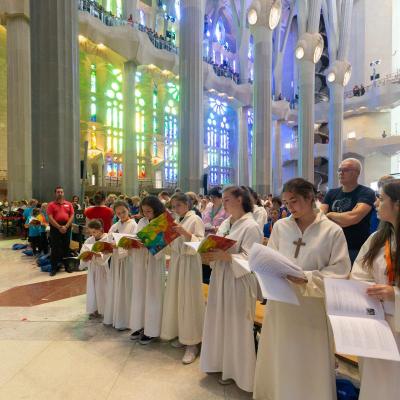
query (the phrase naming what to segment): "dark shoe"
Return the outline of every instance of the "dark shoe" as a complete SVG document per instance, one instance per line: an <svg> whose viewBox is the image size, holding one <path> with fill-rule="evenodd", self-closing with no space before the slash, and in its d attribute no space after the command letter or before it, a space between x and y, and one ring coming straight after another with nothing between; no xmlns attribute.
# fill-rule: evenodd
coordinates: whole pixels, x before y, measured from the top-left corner
<svg viewBox="0 0 400 400"><path fill-rule="evenodd" d="M49 274L49 276L55 276L56 275L56 271L51 271Z"/></svg>
<svg viewBox="0 0 400 400"><path fill-rule="evenodd" d="M141 330L138 330L134 332L130 335L130 339L132 340L136 340L140 339L143 333L143 329L139 329Z"/></svg>
<svg viewBox="0 0 400 400"><path fill-rule="evenodd" d="M143 334L140 339L139 342L141 345L145 345L149 344L155 340L156 339L158 338L154 337L150 337Z"/></svg>

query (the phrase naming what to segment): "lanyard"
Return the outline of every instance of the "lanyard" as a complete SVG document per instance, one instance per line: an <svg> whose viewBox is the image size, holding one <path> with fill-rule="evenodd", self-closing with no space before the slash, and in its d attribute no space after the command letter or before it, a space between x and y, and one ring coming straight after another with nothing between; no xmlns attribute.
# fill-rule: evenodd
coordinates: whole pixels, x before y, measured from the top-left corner
<svg viewBox="0 0 400 400"><path fill-rule="evenodd" d="M392 257L390 240L387 240L385 244L385 260L387 265L386 274L388 278L388 284L390 285L394 285L395 283L395 274Z"/></svg>

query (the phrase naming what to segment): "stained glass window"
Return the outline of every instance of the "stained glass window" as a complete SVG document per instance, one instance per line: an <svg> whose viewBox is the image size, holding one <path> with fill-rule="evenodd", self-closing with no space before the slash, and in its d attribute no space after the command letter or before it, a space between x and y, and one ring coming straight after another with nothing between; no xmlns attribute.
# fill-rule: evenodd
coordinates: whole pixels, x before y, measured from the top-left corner
<svg viewBox="0 0 400 400"><path fill-rule="evenodd" d="M178 172L178 112L179 90L179 86L171 82L166 83L167 93L167 103L164 109L164 153L165 167L164 171L166 184L167 183L173 184L177 182Z"/></svg>
<svg viewBox="0 0 400 400"><path fill-rule="evenodd" d="M136 88L135 93L135 121L136 145L138 165L138 178L146 178L145 155L145 113L146 103L143 97L142 91L138 88ZM136 75L136 78L139 79L139 84L141 75Z"/></svg>
<svg viewBox="0 0 400 400"><path fill-rule="evenodd" d="M117 156L123 153L123 110L122 79L122 70L114 68L111 64L108 65L109 79L109 83L105 92L106 104L106 119L105 123L106 131L106 152L114 155L111 161L107 162L107 175L112 176L122 176L121 159Z"/></svg>
<svg viewBox="0 0 400 400"><path fill-rule="evenodd" d="M209 110L206 122L206 132L205 143L207 151L207 159L209 170L209 181L211 186L231 184L232 180L232 174L230 154L231 150L231 135L232 129L228 117L228 107L227 103L217 98L209 98Z"/></svg>
<svg viewBox="0 0 400 400"><path fill-rule="evenodd" d="M96 85L97 81L96 66L95 64L91 64L90 79L90 119L91 121L96 122L97 118L97 108L96 103L97 99L96 95L97 90Z"/></svg>

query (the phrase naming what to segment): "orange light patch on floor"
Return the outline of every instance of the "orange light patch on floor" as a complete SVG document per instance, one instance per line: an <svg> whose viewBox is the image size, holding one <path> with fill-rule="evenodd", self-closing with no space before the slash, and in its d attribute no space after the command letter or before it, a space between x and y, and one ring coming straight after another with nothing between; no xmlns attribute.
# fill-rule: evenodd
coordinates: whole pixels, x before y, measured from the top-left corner
<svg viewBox="0 0 400 400"><path fill-rule="evenodd" d="M56 301L85 294L86 292L86 283L87 275L84 274L65 278L56 279L14 287L5 291L0 294L0 307L28 307Z"/></svg>

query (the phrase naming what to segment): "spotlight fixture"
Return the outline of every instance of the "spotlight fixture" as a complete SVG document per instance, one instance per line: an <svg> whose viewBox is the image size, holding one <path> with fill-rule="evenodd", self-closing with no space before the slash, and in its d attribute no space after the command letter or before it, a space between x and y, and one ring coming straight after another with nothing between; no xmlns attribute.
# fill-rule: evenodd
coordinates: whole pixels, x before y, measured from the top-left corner
<svg viewBox="0 0 400 400"><path fill-rule="evenodd" d="M299 60L305 59L311 61L315 64L319 61L322 55L324 47L323 37L318 33L311 33L305 32L299 39L296 46L295 51L295 57Z"/></svg>
<svg viewBox="0 0 400 400"><path fill-rule="evenodd" d="M249 25L253 26L257 25L269 27L270 30L274 30L279 23L281 17L282 9L282 4L281 0L264 0L262 3L258 0L253 0L248 10L247 15L247 20Z"/></svg>
<svg viewBox="0 0 400 400"><path fill-rule="evenodd" d="M326 78L329 83L337 83L346 86L349 82L351 77L351 73L352 69L350 64L346 61L335 60L328 69L326 73Z"/></svg>

